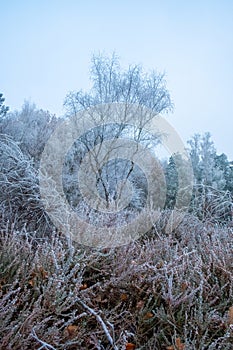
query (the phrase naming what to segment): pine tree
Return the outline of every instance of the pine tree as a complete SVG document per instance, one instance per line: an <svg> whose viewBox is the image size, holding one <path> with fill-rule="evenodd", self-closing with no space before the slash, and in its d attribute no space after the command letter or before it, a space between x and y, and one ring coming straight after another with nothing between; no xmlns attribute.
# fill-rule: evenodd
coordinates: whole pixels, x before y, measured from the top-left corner
<svg viewBox="0 0 233 350"><path fill-rule="evenodd" d="M3 118L4 118L9 110L9 107L4 105L5 98L3 98L3 94L1 92L0 94L0 121L2 117Z"/></svg>

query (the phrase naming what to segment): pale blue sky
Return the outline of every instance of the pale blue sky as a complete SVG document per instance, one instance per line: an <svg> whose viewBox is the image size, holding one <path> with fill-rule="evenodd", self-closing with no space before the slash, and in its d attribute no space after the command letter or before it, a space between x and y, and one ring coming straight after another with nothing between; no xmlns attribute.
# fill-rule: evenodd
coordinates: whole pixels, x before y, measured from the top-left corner
<svg viewBox="0 0 233 350"><path fill-rule="evenodd" d="M126 0L110 1L98 0L76 1L72 0L56 1L35 0L25 1L1 0L0 5L1 41L0 64L1 68L0 81L0 92L4 93L6 103L13 109L21 107L25 99L29 99L39 107L50 111L59 115L63 113L62 106L66 94L71 90L78 90L89 86L88 76L91 54L101 51L111 54L114 50L119 55L124 66L133 63L141 63L146 70L153 69L166 72L168 85L175 107L174 113L167 116L167 118L185 141L196 132L210 131L219 153L224 152L233 160L232 134L233 134L233 0L174 1Z"/></svg>

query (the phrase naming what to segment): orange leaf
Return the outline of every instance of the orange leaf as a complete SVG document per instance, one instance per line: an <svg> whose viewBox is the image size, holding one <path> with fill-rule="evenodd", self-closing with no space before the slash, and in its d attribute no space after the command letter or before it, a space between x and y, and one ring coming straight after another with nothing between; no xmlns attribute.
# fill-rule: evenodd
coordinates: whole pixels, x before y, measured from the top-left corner
<svg viewBox="0 0 233 350"><path fill-rule="evenodd" d="M40 267L39 270L41 275L43 279L48 278L48 274L47 271L44 270L43 267Z"/></svg>
<svg viewBox="0 0 233 350"><path fill-rule="evenodd" d="M134 350L136 347L136 345L132 343L127 343L126 345L126 349L124 350Z"/></svg>
<svg viewBox="0 0 233 350"><path fill-rule="evenodd" d="M185 344L182 343L180 338L176 338L175 343L175 348L173 345L169 346L166 347L166 350L185 350Z"/></svg>
<svg viewBox="0 0 233 350"><path fill-rule="evenodd" d="M29 280L28 284L33 287L34 287L36 283L35 278L31 278L33 279Z"/></svg>
<svg viewBox="0 0 233 350"><path fill-rule="evenodd" d="M147 312L144 317L144 319L149 319L154 317L154 314L151 312Z"/></svg>
<svg viewBox="0 0 233 350"><path fill-rule="evenodd" d="M121 301L126 301L128 299L128 295L126 293L122 293L120 296Z"/></svg>
<svg viewBox="0 0 233 350"><path fill-rule="evenodd" d="M87 284L85 283L81 285L79 289L79 290L83 290L87 289Z"/></svg>
<svg viewBox="0 0 233 350"><path fill-rule="evenodd" d="M185 348L185 344L182 343L180 338L177 338L176 341L176 346L178 350L184 350Z"/></svg>
<svg viewBox="0 0 233 350"><path fill-rule="evenodd" d="M68 331L69 336L73 336L77 333L78 327L77 325L70 325L66 327L67 333Z"/></svg>
<svg viewBox="0 0 233 350"><path fill-rule="evenodd" d="M232 305L229 309L228 316L228 322L229 324L233 324L233 307Z"/></svg>
<svg viewBox="0 0 233 350"><path fill-rule="evenodd" d="M188 288L189 285L188 282L183 282L181 285L181 290L184 291Z"/></svg>

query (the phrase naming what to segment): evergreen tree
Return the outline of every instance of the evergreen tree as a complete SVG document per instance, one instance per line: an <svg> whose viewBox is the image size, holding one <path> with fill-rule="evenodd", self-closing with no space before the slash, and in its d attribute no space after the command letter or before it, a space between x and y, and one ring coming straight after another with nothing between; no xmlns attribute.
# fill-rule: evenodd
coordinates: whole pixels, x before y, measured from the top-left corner
<svg viewBox="0 0 233 350"><path fill-rule="evenodd" d="M166 200L165 207L170 209L174 208L175 205L178 188L178 175L174 158L172 155L169 159L169 162L167 166L166 165L165 175L167 187Z"/></svg>
<svg viewBox="0 0 233 350"><path fill-rule="evenodd" d="M2 117L3 118L4 118L9 110L9 107L5 106L4 104L5 98L3 98L3 94L1 92L0 95L0 121Z"/></svg>
<svg viewBox="0 0 233 350"><path fill-rule="evenodd" d="M194 185L192 202L191 203L191 210L201 219L208 219L220 221L227 221L231 216L231 198L230 191L232 191L233 173L225 154L218 156L213 142L210 133L206 133L203 135L196 134L188 143L190 147L190 155L192 162L195 180Z"/></svg>
<svg viewBox="0 0 233 350"><path fill-rule="evenodd" d="M224 186L224 190L226 191L230 191L232 196L233 196L233 167L231 163L232 162L229 162L227 157L224 153L220 155L217 155L215 159L215 164L216 168L221 170L223 172L224 176L224 181L225 179Z"/></svg>

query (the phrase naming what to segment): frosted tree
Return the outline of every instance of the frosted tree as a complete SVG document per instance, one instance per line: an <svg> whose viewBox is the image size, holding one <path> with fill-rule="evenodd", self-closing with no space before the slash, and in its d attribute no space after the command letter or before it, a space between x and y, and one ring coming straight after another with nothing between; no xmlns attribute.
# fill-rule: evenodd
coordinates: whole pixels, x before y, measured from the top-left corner
<svg viewBox="0 0 233 350"><path fill-rule="evenodd" d="M134 121L132 118L130 123L128 117L131 105L136 105L150 109L154 116L160 113L166 112L172 109L173 105L168 91L166 87L166 83L164 75L153 71L146 75L140 65L129 66L125 71L121 68L118 57L114 54L110 58L102 55L93 56L90 77L92 86L89 92L85 92L81 90L77 92L70 92L67 96L64 104L66 108L68 116L76 115L81 111L94 108L98 111L99 106L114 103L120 103L125 105L124 116L120 123L100 127L97 123L95 128L80 138L74 145L70 151L65 163L64 185L72 203L77 204L81 198L80 194L77 190L77 181L73 181L74 174L77 174L78 168L86 152L89 151L99 144L98 153L106 140L111 140L112 144L110 148L114 149L116 140L120 138L133 140L149 148L153 148L159 143L161 135L150 136L146 131L146 127L149 120L141 116L137 122L139 128L131 127ZM134 162L127 161L120 158L120 148L119 151L119 158L114 160L106 158L104 166L99 166L96 175L96 186L101 197L102 197L110 204L119 196L120 184L125 183L129 180L133 188L133 196L129 207L140 208L143 204L147 193L146 184L146 178Z"/></svg>
<svg viewBox="0 0 233 350"><path fill-rule="evenodd" d="M2 124L2 128L1 132L10 136L17 142L20 148L24 154L28 156L34 161L34 165L38 167L39 162L42 151L46 142L49 138L56 126L59 121L56 117L48 112L41 109L36 108L35 104L30 104L29 102L25 102L21 110L10 113L6 116Z"/></svg>
<svg viewBox="0 0 233 350"><path fill-rule="evenodd" d="M5 118L6 115L9 110L9 107L4 105L5 98L4 98L2 93L0 93L0 122L1 120L1 119Z"/></svg>
<svg viewBox="0 0 233 350"><path fill-rule="evenodd" d="M191 205L192 209L201 219L222 220L224 221L229 215L229 209L231 205L231 195L227 188L227 182L230 183L230 177L231 178L229 170L231 168L226 164L228 163L224 156L218 156L213 142L210 133L206 133L203 135L196 134L188 143L190 148L190 154L194 171L195 181L192 204Z"/></svg>

